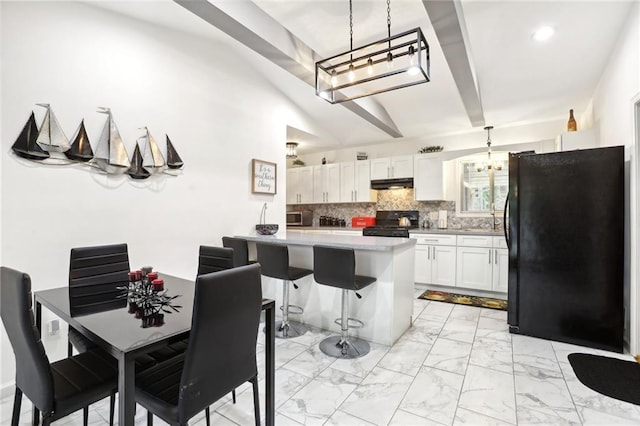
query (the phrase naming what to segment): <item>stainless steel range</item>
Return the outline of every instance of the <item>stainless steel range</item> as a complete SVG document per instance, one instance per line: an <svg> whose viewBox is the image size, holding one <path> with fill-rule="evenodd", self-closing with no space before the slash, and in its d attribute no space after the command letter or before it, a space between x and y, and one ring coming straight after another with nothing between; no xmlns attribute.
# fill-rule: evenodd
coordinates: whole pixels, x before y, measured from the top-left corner
<svg viewBox="0 0 640 426"><path fill-rule="evenodd" d="M410 229L415 229L419 227L419 211L386 210L376 211L376 225L363 228L363 236L399 237L408 238Z"/></svg>

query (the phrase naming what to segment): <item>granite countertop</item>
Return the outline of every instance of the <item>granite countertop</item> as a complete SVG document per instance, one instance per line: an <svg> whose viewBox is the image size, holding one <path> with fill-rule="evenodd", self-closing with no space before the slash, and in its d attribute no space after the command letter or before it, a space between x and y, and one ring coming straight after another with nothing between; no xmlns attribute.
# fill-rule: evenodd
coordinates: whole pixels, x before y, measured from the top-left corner
<svg viewBox="0 0 640 426"><path fill-rule="evenodd" d="M432 228L427 229L419 228L411 229L408 231L412 234L429 234L470 235L499 236L505 235L502 229L495 230L489 229L460 229L448 228L444 229ZM342 231L361 231L363 228L341 227L330 227L308 226L293 226L291 227L287 227L287 230L292 231L298 230L302 231L307 230Z"/></svg>
<svg viewBox="0 0 640 426"><path fill-rule="evenodd" d="M307 233L285 233L280 234L263 236L264 235L236 236L254 242L281 243L281 244L307 246L320 245L326 245L341 248L351 248L357 250L382 251L391 251L397 248L407 247L411 247L416 244L416 240L407 238L367 237L352 235L321 234Z"/></svg>

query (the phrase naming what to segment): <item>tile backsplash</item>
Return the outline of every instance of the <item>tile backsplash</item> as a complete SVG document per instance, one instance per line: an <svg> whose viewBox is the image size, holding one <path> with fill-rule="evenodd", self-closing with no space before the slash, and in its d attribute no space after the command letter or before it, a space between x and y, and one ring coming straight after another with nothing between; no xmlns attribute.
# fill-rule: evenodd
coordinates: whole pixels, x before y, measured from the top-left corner
<svg viewBox="0 0 640 426"><path fill-rule="evenodd" d="M413 189L394 189L390 190L378 190L378 203L352 203L318 204L288 206L288 210L297 210L301 209L313 211L313 226L319 226L320 216L330 216L345 220L349 228L351 224L351 218L355 216L375 216L376 210L416 210L420 212L420 224L425 220L428 228L437 228L436 220L429 220L429 213L444 210L448 210L448 228L453 229L477 228L490 229L494 226L492 217L456 217L455 201L414 201ZM497 228L502 228L502 216L496 218Z"/></svg>

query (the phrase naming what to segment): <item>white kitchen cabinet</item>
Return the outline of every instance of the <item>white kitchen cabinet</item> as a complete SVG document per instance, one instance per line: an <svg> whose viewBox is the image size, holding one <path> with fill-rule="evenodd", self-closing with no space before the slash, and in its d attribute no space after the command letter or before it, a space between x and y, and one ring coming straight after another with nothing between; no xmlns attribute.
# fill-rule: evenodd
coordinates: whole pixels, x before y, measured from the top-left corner
<svg viewBox="0 0 640 426"><path fill-rule="evenodd" d="M508 289L508 262L509 258L507 249L494 249L494 261L492 271L492 291L507 293Z"/></svg>
<svg viewBox="0 0 640 426"><path fill-rule="evenodd" d="M451 286L455 286L456 258L456 240L455 235L425 234L411 234L410 237L417 240L415 251L416 255L415 264L415 281L421 283Z"/></svg>
<svg viewBox="0 0 640 426"><path fill-rule="evenodd" d="M461 287L506 293L508 288L508 252L504 238L499 236L457 235L457 261L456 286Z"/></svg>
<svg viewBox="0 0 640 426"><path fill-rule="evenodd" d="M357 161L340 163L340 202L377 202L377 191L370 189L370 160L359 160Z"/></svg>
<svg viewBox="0 0 640 426"><path fill-rule="evenodd" d="M572 132L567 132L563 133L556 138L555 145L556 151L567 151L579 149L590 149L599 147L599 129L595 126L594 128Z"/></svg>
<svg viewBox="0 0 640 426"><path fill-rule="evenodd" d="M370 160L371 164L371 170L370 179L372 180L396 178L413 178L413 155L407 155L405 156L399 156L374 159Z"/></svg>
<svg viewBox="0 0 640 426"><path fill-rule="evenodd" d="M457 247L457 254L456 286L460 287L491 291L492 287L493 249L480 247Z"/></svg>
<svg viewBox="0 0 640 426"><path fill-rule="evenodd" d="M414 178L414 196L415 200L422 200L426 201L433 200L444 200L445 196L443 174L443 163L439 155L429 154L414 155L414 164L413 168Z"/></svg>
<svg viewBox="0 0 640 426"><path fill-rule="evenodd" d="M299 167L287 169L287 175L286 189L287 187L286 200L286 204L308 204L313 203L313 167Z"/></svg>
<svg viewBox="0 0 640 426"><path fill-rule="evenodd" d="M325 165L313 166L313 197L314 203L337 203L340 199L340 164L329 164Z"/></svg>

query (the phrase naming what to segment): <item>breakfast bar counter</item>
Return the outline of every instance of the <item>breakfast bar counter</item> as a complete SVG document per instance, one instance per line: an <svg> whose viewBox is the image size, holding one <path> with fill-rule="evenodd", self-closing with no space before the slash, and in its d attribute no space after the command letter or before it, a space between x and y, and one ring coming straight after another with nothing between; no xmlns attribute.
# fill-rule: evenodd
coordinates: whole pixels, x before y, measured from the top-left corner
<svg viewBox="0 0 640 426"><path fill-rule="evenodd" d="M415 239L404 238L366 237L361 236L288 233L278 235L264 236L257 235L237 237L249 240L251 258L255 258L255 242L288 245L290 265L304 268L313 269L313 245L320 245L355 249L356 274L375 277L377 281L358 292L363 298L349 297L349 316L364 321L364 327L350 330L351 335L373 342L390 346L411 326L414 292ZM290 314L290 319L340 334L340 327L333 321L341 316L341 290L316 283L311 275L295 282L300 288L289 292L290 303L304 308L304 313L300 315ZM263 276L263 296L275 299L277 305L282 305L282 281Z"/></svg>

